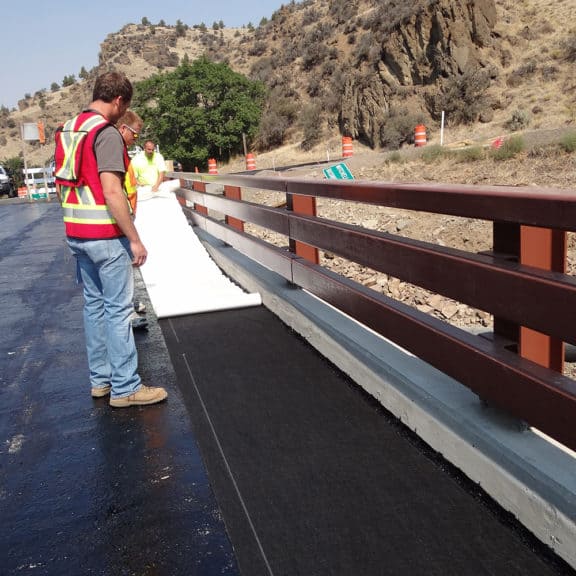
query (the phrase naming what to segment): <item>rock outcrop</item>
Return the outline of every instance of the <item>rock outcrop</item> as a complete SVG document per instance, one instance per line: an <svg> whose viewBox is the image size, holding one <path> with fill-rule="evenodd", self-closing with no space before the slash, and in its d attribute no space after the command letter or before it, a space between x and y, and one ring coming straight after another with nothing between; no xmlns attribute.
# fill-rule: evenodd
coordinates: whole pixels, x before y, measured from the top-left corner
<svg viewBox="0 0 576 576"><path fill-rule="evenodd" d="M484 53L493 43L492 32L496 23L496 8L494 0L438 0L422 3L412 14L408 15L391 30L380 31L379 46L379 62L365 62L348 77L342 101L341 126L343 131L374 146L378 143L380 129L388 114L392 102L399 99L393 97L399 94L404 101L412 94L422 94L427 87L436 86L445 78L461 74L470 69L487 66ZM377 75L373 74L374 64L377 68ZM417 103L421 104L423 100L419 98Z"/></svg>

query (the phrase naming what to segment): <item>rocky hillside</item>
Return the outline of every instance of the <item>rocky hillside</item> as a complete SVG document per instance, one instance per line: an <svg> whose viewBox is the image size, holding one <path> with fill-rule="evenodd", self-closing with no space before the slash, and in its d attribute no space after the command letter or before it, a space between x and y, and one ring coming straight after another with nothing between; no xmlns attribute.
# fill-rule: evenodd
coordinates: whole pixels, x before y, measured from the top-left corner
<svg viewBox="0 0 576 576"><path fill-rule="evenodd" d="M444 110L453 136L474 140L496 136L520 128L560 128L574 122L576 112L573 69L576 58L576 35L569 26L576 15L576 2L570 0L350 0L309 0L288 3L255 28L231 29L209 29L201 25L129 24L106 38L100 49L99 66L73 85L52 91L40 89L34 96L20 100L18 111L3 110L0 116L0 159L20 155L19 123L44 119L49 140L56 125L90 100L90 87L96 74L107 69L122 69L135 81L176 66L185 55L191 60L204 53L216 61L227 61L233 69L265 82L272 93L262 123L260 147L273 147L288 140L313 149L317 142L347 134L373 148L398 147L417 121L426 123L430 141L438 141L440 112ZM28 144L30 162L43 163L51 155L51 147Z"/></svg>

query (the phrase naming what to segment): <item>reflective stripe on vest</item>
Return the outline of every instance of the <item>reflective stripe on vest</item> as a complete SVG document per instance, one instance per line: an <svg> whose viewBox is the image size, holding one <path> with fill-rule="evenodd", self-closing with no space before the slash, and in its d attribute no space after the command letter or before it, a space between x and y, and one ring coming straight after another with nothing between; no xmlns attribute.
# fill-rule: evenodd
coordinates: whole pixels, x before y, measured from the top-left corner
<svg viewBox="0 0 576 576"><path fill-rule="evenodd" d="M80 224L107 224L116 222L109 214L106 206L90 205L92 206L69 205L63 205L64 219L65 222Z"/></svg>
<svg viewBox="0 0 576 576"><path fill-rule="evenodd" d="M76 130L75 126L78 116L66 122L60 133L60 138L61 144L64 154L62 165L55 174L56 178L70 182L74 182L78 179L78 175L77 171L81 162L81 148L86 137L91 130L96 128L100 125L109 124L100 114L88 117Z"/></svg>
<svg viewBox="0 0 576 576"><path fill-rule="evenodd" d="M70 187L66 186L62 186L61 192L62 196L62 205L64 222L80 224L114 224L117 222L110 214L106 205L97 205L89 186ZM77 203L69 202L69 196L74 191L78 199Z"/></svg>

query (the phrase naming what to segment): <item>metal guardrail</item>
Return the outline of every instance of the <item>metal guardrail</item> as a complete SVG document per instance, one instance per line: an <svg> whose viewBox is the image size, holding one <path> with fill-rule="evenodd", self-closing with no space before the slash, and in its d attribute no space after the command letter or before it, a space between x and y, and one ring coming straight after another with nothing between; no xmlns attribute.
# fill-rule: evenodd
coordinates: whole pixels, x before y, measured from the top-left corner
<svg viewBox="0 0 576 576"><path fill-rule="evenodd" d="M182 181L178 196L189 219L251 258L278 273L291 282L311 292L462 383L486 401L537 428L571 448L576 450L576 381L561 375L565 341L576 345L576 333L571 311L576 310L576 280L565 273L566 231L576 231L576 192L553 189L321 181L251 176L172 173ZM494 253L477 254L315 217L315 197L329 198L493 221ZM317 249L321 249L492 314L495 321L495 338L489 339L474 335L318 266ZM246 187L285 193L288 208L274 208L241 201L241 189ZM277 247L243 231L246 221L286 236L289 249ZM224 196L205 193L208 184L224 186ZM207 216L210 209L226 215L223 221ZM548 249L542 258L542 242Z"/></svg>

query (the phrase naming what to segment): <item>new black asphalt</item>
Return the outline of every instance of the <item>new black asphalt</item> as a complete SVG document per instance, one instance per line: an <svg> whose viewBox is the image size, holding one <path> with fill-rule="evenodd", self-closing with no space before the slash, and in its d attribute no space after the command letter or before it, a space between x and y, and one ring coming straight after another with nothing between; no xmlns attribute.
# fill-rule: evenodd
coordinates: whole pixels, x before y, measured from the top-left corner
<svg viewBox="0 0 576 576"><path fill-rule="evenodd" d="M0 208L0 574L199 575L227 574L292 576L417 575L546 575L574 573L493 503L265 309L260 307L168 319L158 322L149 311L150 331L137 333L141 373L147 383L166 385L171 396L159 406L113 410L105 400L90 398L82 325L82 294L75 282L74 264L66 246L57 203L1 202Z"/></svg>

